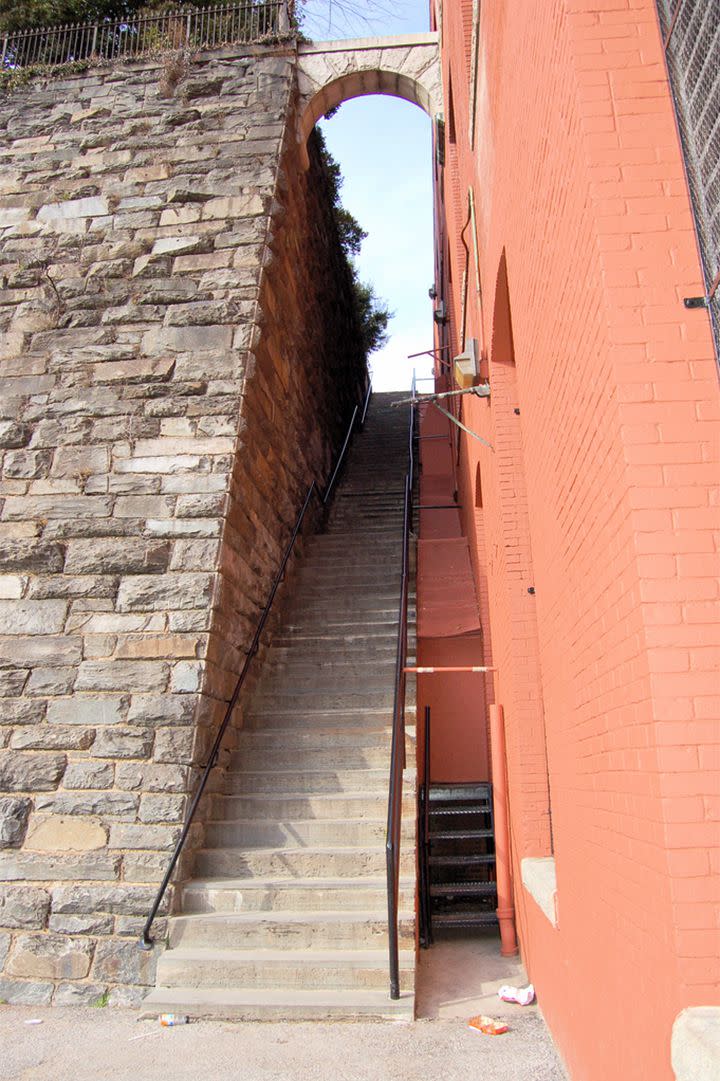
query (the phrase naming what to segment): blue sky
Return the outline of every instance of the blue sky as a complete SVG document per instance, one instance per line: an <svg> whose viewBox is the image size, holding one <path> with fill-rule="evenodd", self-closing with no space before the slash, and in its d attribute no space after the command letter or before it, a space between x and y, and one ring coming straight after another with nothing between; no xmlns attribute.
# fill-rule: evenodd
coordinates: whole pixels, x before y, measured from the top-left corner
<svg viewBox="0 0 720 1081"><path fill-rule="evenodd" d="M432 191L431 122L424 112L411 103L388 96L372 95L345 102L331 120L320 122L331 153L340 164L345 180L341 194L343 203L369 234L357 262L362 280L369 281L395 314L390 326L391 341L371 358L375 390L409 389L413 366L423 375L431 370L429 358L407 361L407 355L432 347L432 307L427 292L433 281L432 233ZM428 0L368 3L363 0L308 0L304 33L315 40L421 32L428 29ZM361 18L344 17L343 6L374 16L371 26Z"/></svg>

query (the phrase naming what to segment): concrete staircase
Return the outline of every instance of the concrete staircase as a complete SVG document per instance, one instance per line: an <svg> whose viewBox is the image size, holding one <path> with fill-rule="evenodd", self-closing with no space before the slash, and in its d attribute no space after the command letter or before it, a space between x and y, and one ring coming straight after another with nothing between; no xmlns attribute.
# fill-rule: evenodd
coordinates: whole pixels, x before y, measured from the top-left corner
<svg viewBox="0 0 720 1081"><path fill-rule="evenodd" d="M409 768L405 773L401 875L401 999L389 998L385 840L400 573L403 483L407 460L407 411L389 407L400 395L374 395L364 432L355 436L345 473L334 500L326 533L310 539L251 704L221 792L212 796L205 822L205 847L196 854L194 876L181 889L179 913L170 919L168 948L158 962L158 985L144 1002L151 1010L236 1019L412 1018L415 959L415 773ZM408 684L408 764L414 763L414 683Z"/></svg>

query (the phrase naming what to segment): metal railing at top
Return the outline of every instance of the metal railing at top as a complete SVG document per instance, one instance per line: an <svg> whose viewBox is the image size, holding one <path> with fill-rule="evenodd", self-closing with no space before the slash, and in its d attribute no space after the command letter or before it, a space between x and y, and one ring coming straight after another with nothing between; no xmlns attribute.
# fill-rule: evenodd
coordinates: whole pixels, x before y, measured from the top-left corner
<svg viewBox="0 0 720 1081"><path fill-rule="evenodd" d="M410 536L412 528L412 509L414 474L415 403L411 403L408 431L408 470L405 478L401 580L395 674L388 809L386 839L386 854L390 995L392 999L400 998L399 943L399 890L403 784L403 771L405 767L405 712L408 617ZM412 398L415 399L415 379L413 375Z"/></svg>
<svg viewBox="0 0 720 1081"><path fill-rule="evenodd" d="M153 947L152 927L185 844L212 770L217 763L224 738L252 663L259 650L261 637L267 622L276 594L283 579L297 539L313 497L318 498L322 506L326 506L343 465L351 437L361 408L355 405L343 444L329 481L323 491L313 479L308 489L260 617L243 665L208 757L178 840L144 926L139 943L140 949L149 950ZM369 382L362 408L363 419L367 411L372 389Z"/></svg>
<svg viewBox="0 0 720 1081"><path fill-rule="evenodd" d="M708 307L712 321L716 351L720 359L720 3L716 0L657 0L670 81L684 155L705 279L705 297L686 298L686 307Z"/></svg>
<svg viewBox="0 0 720 1081"><path fill-rule="evenodd" d="M260 42L286 36L291 32L292 0L246 0L242 3L224 3L199 7L184 7L152 14L131 14L124 18L16 31L0 36L0 72L9 72L38 65L55 66L81 61L107 61L167 50L216 48L226 45Z"/></svg>

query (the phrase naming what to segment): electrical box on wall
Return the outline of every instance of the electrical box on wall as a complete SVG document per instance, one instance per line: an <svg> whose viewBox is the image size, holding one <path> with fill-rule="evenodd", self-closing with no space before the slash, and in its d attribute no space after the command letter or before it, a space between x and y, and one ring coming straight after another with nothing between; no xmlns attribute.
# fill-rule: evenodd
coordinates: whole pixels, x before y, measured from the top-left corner
<svg viewBox="0 0 720 1081"><path fill-rule="evenodd" d="M478 383L480 376L480 352L478 342L476 338L467 339L465 351L453 359L453 364L455 380L459 387L464 389L472 387Z"/></svg>

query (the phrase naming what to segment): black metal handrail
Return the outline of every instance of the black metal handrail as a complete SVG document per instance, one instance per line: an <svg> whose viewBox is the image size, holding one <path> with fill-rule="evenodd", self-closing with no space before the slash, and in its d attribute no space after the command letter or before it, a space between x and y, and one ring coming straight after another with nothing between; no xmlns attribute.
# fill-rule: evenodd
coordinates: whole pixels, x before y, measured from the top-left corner
<svg viewBox="0 0 720 1081"><path fill-rule="evenodd" d="M364 428L366 417L372 394L372 384L369 379L359 423L359 429L361 430Z"/></svg>
<svg viewBox="0 0 720 1081"><path fill-rule="evenodd" d="M397 1000L400 996L399 947L398 914L399 900L400 843L401 838L403 771L405 767L405 707L408 624L409 570L410 538L412 523L412 503L414 472L414 437L415 417L414 404L410 406L408 454L408 471L405 477L401 583L395 675L386 843L386 864L387 878L390 997Z"/></svg>
<svg viewBox="0 0 720 1081"><path fill-rule="evenodd" d="M140 949L151 950L154 941L149 933L181 854L212 770L217 763L222 742L252 662L259 649L260 640L271 610L278 589L282 581L309 506L314 496L318 498L322 506L326 506L328 498L343 463L358 414L358 406L355 406L339 456L330 481L322 493L314 479L309 486L261 615L232 695L227 706L180 835L144 926L139 943Z"/></svg>

